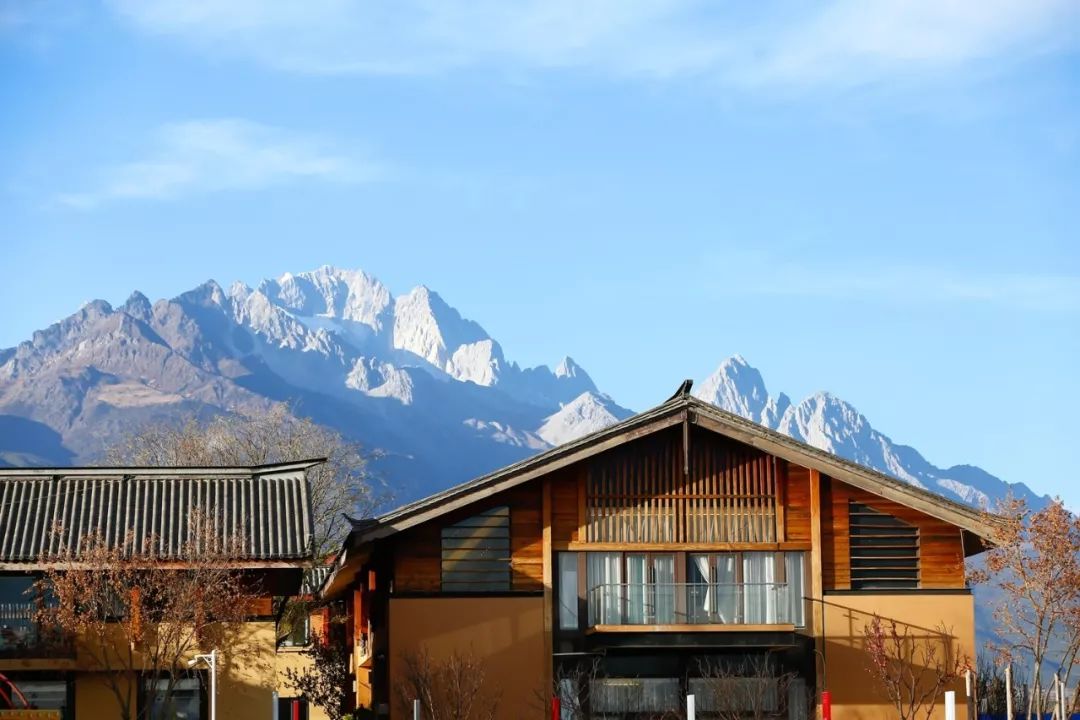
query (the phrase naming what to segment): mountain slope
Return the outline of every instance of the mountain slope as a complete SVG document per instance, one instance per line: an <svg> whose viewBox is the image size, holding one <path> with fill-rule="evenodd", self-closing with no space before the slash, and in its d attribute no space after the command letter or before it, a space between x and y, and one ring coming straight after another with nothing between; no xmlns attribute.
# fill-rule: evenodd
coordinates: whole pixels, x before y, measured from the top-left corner
<svg viewBox="0 0 1080 720"><path fill-rule="evenodd" d="M523 368L507 359L501 346L475 321L465 318L432 289L421 286L396 297L377 278L362 271L326 267L266 280L253 289L238 282L226 290L211 280L177 297L152 303L137 291L119 308L96 300L14 348L0 351L0 417L5 421L0 461L62 464L94 461L108 443L148 422L173 421L184 416L259 412L275 402L289 402L299 411L384 454L379 466L399 501L412 499L612 424L632 414L599 390L587 372L567 356L554 367ZM912 448L892 442L846 401L821 392L794 404L785 394L770 395L759 372L736 355L697 385L698 398L836 454L975 505L985 505L1009 492L1036 499L1024 485L1010 485L976 467L936 468Z"/></svg>

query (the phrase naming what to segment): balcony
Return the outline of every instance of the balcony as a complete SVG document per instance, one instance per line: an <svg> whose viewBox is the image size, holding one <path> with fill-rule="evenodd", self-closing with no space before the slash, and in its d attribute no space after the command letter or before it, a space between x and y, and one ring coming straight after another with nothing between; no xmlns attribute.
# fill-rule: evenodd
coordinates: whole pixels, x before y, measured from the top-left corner
<svg viewBox="0 0 1080 720"><path fill-rule="evenodd" d="M34 603L16 603L6 602L0 604L0 658L37 658L70 657L72 653L71 644L67 642L54 630L47 630L41 627L35 622L34 617L37 607Z"/></svg>
<svg viewBox="0 0 1080 720"><path fill-rule="evenodd" d="M697 630L760 628L790 629L803 624L803 599L794 595L787 583L740 583L736 584L656 583L632 584L601 584L590 589L587 598L589 627L594 630L624 630L666 627Z"/></svg>

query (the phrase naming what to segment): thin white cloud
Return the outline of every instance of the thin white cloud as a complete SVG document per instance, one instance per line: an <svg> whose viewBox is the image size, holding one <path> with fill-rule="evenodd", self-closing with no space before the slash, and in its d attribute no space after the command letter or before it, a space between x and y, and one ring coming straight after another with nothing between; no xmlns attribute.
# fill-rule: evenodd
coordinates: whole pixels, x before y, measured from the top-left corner
<svg viewBox="0 0 1080 720"><path fill-rule="evenodd" d="M748 86L847 84L876 81L897 73L932 72L998 56L1016 57L1056 50L1077 42L1080 5L1073 0L832 0L808 6L791 2L719 4L710 0L518 0L279 0L270 3L259 0L110 0L118 14L139 30L179 38L209 53L237 55L281 70L315 74L431 73L484 65L501 69L576 68L623 76L709 76L720 82Z"/></svg>
<svg viewBox="0 0 1080 720"><path fill-rule="evenodd" d="M292 134L280 129L239 119L209 119L172 123L159 128L146 157L105 169L91 189L59 196L59 201L72 207L91 208L108 201L128 199L164 199L205 192L257 189L294 181L316 179L339 182L356 182L376 179L381 172L377 166L328 149L316 139Z"/></svg>
<svg viewBox="0 0 1080 720"><path fill-rule="evenodd" d="M702 268L721 268L725 282L719 284L706 280L699 284L713 294L828 299L912 305L946 302L994 305L1016 309L1072 313L1080 312L1080 276L1037 272L995 272L972 269L961 271L888 262L858 264L848 261L815 264L795 263L759 255L734 252L712 258L701 264Z"/></svg>

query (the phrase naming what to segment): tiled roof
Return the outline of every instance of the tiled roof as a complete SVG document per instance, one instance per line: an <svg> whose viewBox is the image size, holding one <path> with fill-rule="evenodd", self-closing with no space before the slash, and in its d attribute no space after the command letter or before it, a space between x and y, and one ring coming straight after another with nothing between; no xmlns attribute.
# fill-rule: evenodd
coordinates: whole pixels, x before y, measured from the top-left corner
<svg viewBox="0 0 1080 720"><path fill-rule="evenodd" d="M177 558L188 538L189 518L196 512L213 519L222 536L236 532L244 539L243 560L264 562L301 560L310 556L312 532L312 516L305 470L316 461L241 468L35 468L0 470L0 564L31 564L44 561L64 546L76 547L79 540L95 533L110 543L121 544L129 531L134 533L136 548L153 538L155 556L162 559Z"/></svg>

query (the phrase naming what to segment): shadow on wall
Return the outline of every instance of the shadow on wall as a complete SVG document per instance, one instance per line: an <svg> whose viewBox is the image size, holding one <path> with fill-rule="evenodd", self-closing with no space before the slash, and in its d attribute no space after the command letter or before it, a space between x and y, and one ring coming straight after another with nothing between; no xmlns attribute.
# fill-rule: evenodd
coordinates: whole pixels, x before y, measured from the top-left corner
<svg viewBox="0 0 1080 720"><path fill-rule="evenodd" d="M972 628L972 600L970 595L918 597L912 596L881 596L829 598L824 599L825 630L823 683L833 694L834 705L840 708L843 720L879 720L895 717L896 711L891 708L885 690L871 672L871 663L864 631L876 614L886 625L895 618L898 631L909 633L917 647L933 647L946 666L958 655L972 657L974 640L969 631L967 636L954 628ZM964 682L962 678L949 689L957 691L958 709L963 702ZM917 665L914 670L920 674L929 674L934 671L924 665ZM944 698L936 698L939 708Z"/></svg>
<svg viewBox="0 0 1080 720"><path fill-rule="evenodd" d="M541 597L497 598L427 598L393 599L390 606L390 634L394 647L390 662L391 673L390 682L391 692L396 693L404 678L404 658L411 653L426 651L434 663L445 661L456 652L471 655L483 667L485 674L484 693L496 692L500 697L497 718L519 718L534 704L538 693L544 686L543 601ZM399 697L393 697L396 714L406 712Z"/></svg>

